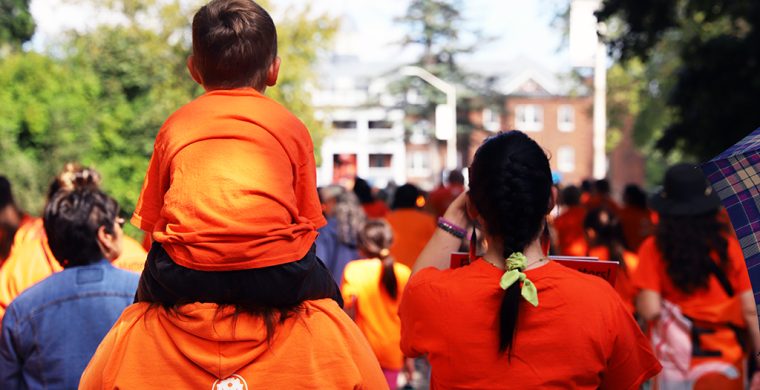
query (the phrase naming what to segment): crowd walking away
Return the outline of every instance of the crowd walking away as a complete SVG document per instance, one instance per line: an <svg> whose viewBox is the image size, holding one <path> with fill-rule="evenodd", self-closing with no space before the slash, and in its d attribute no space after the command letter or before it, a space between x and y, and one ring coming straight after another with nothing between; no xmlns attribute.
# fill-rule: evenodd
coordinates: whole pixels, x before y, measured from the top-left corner
<svg viewBox="0 0 760 390"><path fill-rule="evenodd" d="M253 0L214 0L198 9L192 20L192 52L187 62L189 74L205 91L170 115L158 131L142 188L133 189L137 203L130 221L144 233L143 244L125 234L126 212L106 192L109 180L93 168L69 162L51 182L41 217L34 217L15 202L12 183L0 175L0 389L437 389L760 389L760 334L755 303L740 248L726 214L696 164L680 163L667 170L662 188L648 193L641 186L600 180L560 183L541 144L519 129L495 133L478 147L467 168L442 173L440 183L392 183L377 189L378 178L349 176L318 189L313 141L305 124L265 93L276 85L282 64L278 54L277 27L268 12ZM554 261L556 255L606 266L607 278L582 273Z"/></svg>

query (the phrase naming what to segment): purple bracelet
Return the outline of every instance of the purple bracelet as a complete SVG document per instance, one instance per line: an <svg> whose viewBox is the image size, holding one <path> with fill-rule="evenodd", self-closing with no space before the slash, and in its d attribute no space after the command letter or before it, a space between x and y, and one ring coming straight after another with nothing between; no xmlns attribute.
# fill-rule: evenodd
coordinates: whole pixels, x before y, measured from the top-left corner
<svg viewBox="0 0 760 390"><path fill-rule="evenodd" d="M454 236L460 239L464 238L468 232L463 228L440 216L437 221L437 226L441 229Z"/></svg>

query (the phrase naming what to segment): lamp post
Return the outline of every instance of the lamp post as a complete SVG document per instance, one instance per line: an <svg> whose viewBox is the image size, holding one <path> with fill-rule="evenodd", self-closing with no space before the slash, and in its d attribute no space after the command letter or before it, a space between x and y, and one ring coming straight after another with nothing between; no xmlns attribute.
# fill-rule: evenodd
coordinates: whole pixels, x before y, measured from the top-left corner
<svg viewBox="0 0 760 390"><path fill-rule="evenodd" d="M457 142L456 103L456 89L455 85L444 81L421 67L415 66L404 66L400 71L402 75L409 76L415 76L420 78L445 94L447 99L446 110L448 114L442 115L437 115L436 122L436 128L440 129L444 128L448 131L436 131L436 137L447 141L446 168L449 172L458 168ZM442 118L447 118L443 120L448 123L440 123Z"/></svg>

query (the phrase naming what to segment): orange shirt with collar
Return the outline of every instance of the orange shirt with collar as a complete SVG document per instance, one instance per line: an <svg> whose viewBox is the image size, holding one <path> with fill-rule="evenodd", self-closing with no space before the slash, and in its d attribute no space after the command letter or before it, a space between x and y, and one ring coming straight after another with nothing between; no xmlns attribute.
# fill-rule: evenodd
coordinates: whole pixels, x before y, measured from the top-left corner
<svg viewBox="0 0 760 390"><path fill-rule="evenodd" d="M319 228L326 224L316 190L316 170L312 140L304 124L281 105L250 87L242 89L210 91L182 107L169 117L158 133L140 197L131 222L151 234L154 241L159 242L176 263L189 268L206 271L250 269L277 265L299 260L304 257L313 244Z"/></svg>

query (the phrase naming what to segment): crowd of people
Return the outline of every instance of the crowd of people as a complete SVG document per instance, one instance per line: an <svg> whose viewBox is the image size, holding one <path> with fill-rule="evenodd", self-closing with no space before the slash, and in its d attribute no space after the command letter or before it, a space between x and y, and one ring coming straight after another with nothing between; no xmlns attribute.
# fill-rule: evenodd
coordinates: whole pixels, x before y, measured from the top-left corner
<svg viewBox="0 0 760 390"><path fill-rule="evenodd" d="M480 145L468 171L468 187L461 172L450 172L446 182L427 194L409 182L380 196L369 180L356 177L350 189L337 184L317 188L313 145L305 125L263 92L276 84L279 71L276 28L269 14L252 0L214 0L197 11L192 24L193 49L187 69L206 92L171 115L159 131L132 222L146 233L143 245L123 233L124 213L100 186L103 179L95 169L68 163L52 181L41 219L24 213L14 202L10 182L0 177L0 389L306 388L323 389L391 389L424 375L433 389L541 388L636 389L648 382L658 389L729 389L760 388L757 368L760 337L755 306L741 251L718 201L695 164L678 164L667 171L663 189L650 198L633 184L623 190L623 207L617 205L607 180L587 181L578 187L554 183L547 155L535 141L520 131L499 132ZM618 262L615 285L599 277L578 272L552 260L552 254ZM467 252L468 264L452 262L453 252ZM430 372L414 372L428 364Z"/></svg>

